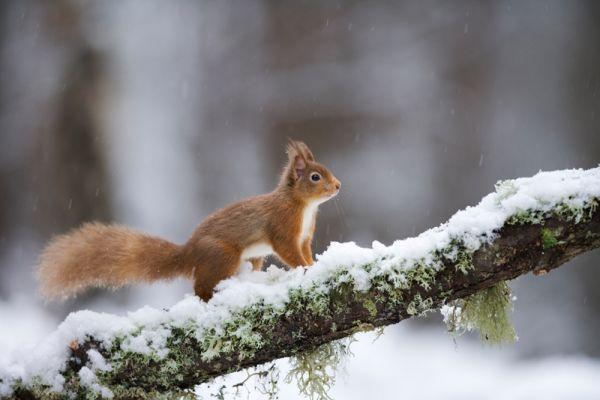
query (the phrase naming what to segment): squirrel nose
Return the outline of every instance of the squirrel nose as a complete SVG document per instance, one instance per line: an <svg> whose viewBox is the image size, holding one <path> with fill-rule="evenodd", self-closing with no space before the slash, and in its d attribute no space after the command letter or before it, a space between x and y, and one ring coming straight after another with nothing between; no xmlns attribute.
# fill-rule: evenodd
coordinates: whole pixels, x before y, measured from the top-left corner
<svg viewBox="0 0 600 400"><path fill-rule="evenodd" d="M338 180L335 184L335 188L338 190L340 190L341 186L341 182L339 181Z"/></svg>

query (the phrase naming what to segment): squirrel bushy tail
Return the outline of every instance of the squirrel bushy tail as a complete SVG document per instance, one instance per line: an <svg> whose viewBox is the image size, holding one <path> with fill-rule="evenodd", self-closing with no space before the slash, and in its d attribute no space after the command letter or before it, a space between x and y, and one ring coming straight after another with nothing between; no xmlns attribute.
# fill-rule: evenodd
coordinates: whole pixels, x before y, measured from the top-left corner
<svg viewBox="0 0 600 400"><path fill-rule="evenodd" d="M64 235L58 236L50 242L41 255L37 272L42 294L46 299L66 299L74 296L90 287L101 287L115 289L131 283L156 281L162 279L169 279L184 275L191 275L192 271L187 271L182 260L183 247L162 239L142 234L121 226L96 223L89 223Z"/></svg>

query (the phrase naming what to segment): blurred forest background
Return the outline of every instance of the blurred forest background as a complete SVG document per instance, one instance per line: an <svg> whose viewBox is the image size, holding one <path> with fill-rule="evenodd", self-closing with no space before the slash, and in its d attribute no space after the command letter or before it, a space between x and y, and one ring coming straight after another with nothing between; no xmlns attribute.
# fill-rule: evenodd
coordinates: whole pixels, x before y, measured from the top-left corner
<svg viewBox="0 0 600 400"><path fill-rule="evenodd" d="M49 1L0 1L0 320L16 323L29 312L37 316L27 323L53 328L68 312L83 308L123 313L146 304L167 308L192 289L188 281L131 288L115 292L97 291L68 303L44 305L37 295L33 271L40 249L50 237L90 220L115 221L182 243L205 216L227 203L270 190L276 184L288 137L305 140L344 183L338 202L324 204L318 224L316 250L321 253L331 241L354 241L368 247L374 239L388 243L440 224L459 209L477 203L499 179L528 176L542 170L597 166L600 161L600 2L596 1L225 1ZM558 354L582 354L600 358L600 268L600 253L595 251L542 278L526 277L512 284L518 297L514 318L521 340L515 346L522 357ZM414 329L428 329L421 320ZM37 331L37 325L22 330Z"/></svg>

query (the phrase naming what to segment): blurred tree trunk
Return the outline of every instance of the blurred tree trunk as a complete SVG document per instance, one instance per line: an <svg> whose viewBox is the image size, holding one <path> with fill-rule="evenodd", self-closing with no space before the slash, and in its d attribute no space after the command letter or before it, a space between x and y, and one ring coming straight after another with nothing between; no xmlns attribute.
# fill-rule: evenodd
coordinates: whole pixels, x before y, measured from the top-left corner
<svg viewBox="0 0 600 400"><path fill-rule="evenodd" d="M50 122L41 121L40 128L36 139L37 143L31 170L33 174L34 192L39 195L38 211L35 223L43 237L69 229L89 220L108 221L112 215L106 193L108 186L106 168L102 154L102 134L98 119L100 110L100 85L103 75L103 57L88 43L82 28L80 4L64 0L48 8L48 27L53 39L67 46L66 59L60 80L62 84L52 101Z"/></svg>
<svg viewBox="0 0 600 400"><path fill-rule="evenodd" d="M89 220L109 221L111 213L106 193L107 187L106 171L101 152L102 138L96 119L97 106L96 87L99 77L99 55L89 48L83 46L76 50L65 72L65 88L56 98L56 113L54 119L50 124L41 127L37 141L37 148L32 165L34 174L34 190L40 197L38 212L39 218L36 223L43 236L63 231Z"/></svg>
<svg viewBox="0 0 600 400"><path fill-rule="evenodd" d="M38 197L32 222L43 241L55 234L62 233L85 222L94 221L108 222L113 218L108 196L109 185L103 150L104 137L100 123L102 85L105 74L103 55L90 44L86 36L83 17L84 7L81 3L69 0L63 0L47 6L46 15L47 28L51 38L61 46L64 60L59 78L61 84L53 95L48 111L49 121L41 121L35 139L33 158L30 163L32 190ZM74 308L81 308L98 294L95 290L73 300L76 304L55 306L58 313L64 314ZM114 296L123 299L127 294L123 292Z"/></svg>
<svg viewBox="0 0 600 400"><path fill-rule="evenodd" d="M48 2L1 2L0 13L20 17L1 27L11 42L9 55L1 60L2 73L0 90L7 91L10 99L9 108L0 106L2 161L0 165L0 182L2 193L0 201L0 226L2 237L11 249L27 249L19 259L3 265L0 274L7 274L11 279L0 279L7 285L27 274L26 282L31 282L31 270L15 264L33 265L36 255L30 252L37 249L36 241L46 242L52 234L63 232L88 220L109 220L112 213L106 196L107 182L99 122L100 104L99 84L103 75L102 57L87 40L82 13L83 3L67 0ZM0 97L6 99L7 93Z"/></svg>

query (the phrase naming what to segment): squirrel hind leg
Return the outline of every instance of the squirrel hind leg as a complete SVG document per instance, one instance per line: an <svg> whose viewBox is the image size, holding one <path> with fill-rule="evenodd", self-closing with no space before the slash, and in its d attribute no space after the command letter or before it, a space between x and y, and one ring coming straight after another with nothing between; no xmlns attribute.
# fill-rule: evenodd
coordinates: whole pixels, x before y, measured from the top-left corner
<svg viewBox="0 0 600 400"><path fill-rule="evenodd" d="M220 246L219 251L211 251L211 256L200 263L196 268L194 274L194 290L196 295L206 302L212 298L214 289L219 282L232 276L238 272L241 262L241 256L240 252L226 246Z"/></svg>
<svg viewBox="0 0 600 400"><path fill-rule="evenodd" d="M265 259L265 257L256 257L258 258L253 258L249 259L249 260L252 265L252 270L255 271L261 271L263 267Z"/></svg>
<svg viewBox="0 0 600 400"><path fill-rule="evenodd" d="M195 278L194 289L195 295L201 298L203 301L207 302L212 298L214 286L212 287L206 282L205 282L197 277Z"/></svg>

